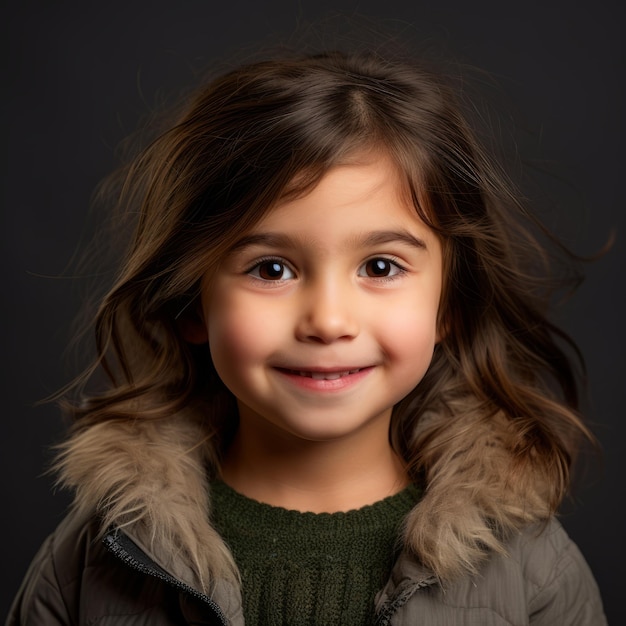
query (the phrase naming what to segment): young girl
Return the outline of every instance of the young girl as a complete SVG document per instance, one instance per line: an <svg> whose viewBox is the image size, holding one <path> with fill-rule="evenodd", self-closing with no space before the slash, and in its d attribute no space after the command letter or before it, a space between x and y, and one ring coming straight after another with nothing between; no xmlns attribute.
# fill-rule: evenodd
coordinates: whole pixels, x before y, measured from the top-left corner
<svg viewBox="0 0 626 626"><path fill-rule="evenodd" d="M545 318L548 294L534 274L543 250L519 222L524 210L479 145L449 85L413 62L385 60L374 54L330 53L255 63L232 71L197 90L174 124L137 157L125 173L118 204L138 221L117 281L104 300L95 320L98 358L78 389L101 367L111 380L108 389L73 402L74 427L57 460L62 482L76 491L75 507L37 554L12 609L8 624L210 624L595 625L606 623L597 587L583 557L553 517L565 493L576 446L588 434L577 414L573 369L561 345L564 335Z"/></svg>

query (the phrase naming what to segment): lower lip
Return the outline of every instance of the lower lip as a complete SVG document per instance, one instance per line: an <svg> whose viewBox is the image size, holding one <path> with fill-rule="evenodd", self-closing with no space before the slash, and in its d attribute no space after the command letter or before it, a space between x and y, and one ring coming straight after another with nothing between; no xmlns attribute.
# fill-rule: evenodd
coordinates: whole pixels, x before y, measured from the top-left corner
<svg viewBox="0 0 626 626"><path fill-rule="evenodd" d="M316 379L306 376L302 376L291 371L277 368L275 370L285 379L295 386L302 389L319 392L334 392L346 390L354 386L364 379L373 371L374 367L367 367L361 369L357 372L334 379Z"/></svg>

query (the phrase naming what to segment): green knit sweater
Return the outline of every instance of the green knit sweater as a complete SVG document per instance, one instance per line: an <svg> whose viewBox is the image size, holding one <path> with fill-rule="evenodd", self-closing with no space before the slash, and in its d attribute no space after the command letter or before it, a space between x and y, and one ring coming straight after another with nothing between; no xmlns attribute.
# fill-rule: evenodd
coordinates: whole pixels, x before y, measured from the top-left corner
<svg viewBox="0 0 626 626"><path fill-rule="evenodd" d="M421 492L414 484L395 495L357 510L328 514L303 513L261 503L241 495L222 482L212 484L213 500L213 523L231 549L241 573L244 616L248 625L358 625L371 623L374 596L388 578L399 548L399 530L404 517L418 501Z"/></svg>

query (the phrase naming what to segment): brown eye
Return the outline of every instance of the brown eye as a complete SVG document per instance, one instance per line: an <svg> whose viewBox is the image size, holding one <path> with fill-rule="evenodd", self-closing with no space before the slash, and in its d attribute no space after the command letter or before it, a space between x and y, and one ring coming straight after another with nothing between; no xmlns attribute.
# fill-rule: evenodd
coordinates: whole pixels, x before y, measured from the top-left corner
<svg viewBox="0 0 626 626"><path fill-rule="evenodd" d="M359 270L358 275L373 278L385 278L392 277L398 274L402 273L403 269L396 263L388 259L381 257L371 259L364 263Z"/></svg>
<svg viewBox="0 0 626 626"><path fill-rule="evenodd" d="M259 263L251 269L248 273L253 276L262 280L271 281L277 281L291 279L295 277L293 271L283 262L279 260L267 260Z"/></svg>

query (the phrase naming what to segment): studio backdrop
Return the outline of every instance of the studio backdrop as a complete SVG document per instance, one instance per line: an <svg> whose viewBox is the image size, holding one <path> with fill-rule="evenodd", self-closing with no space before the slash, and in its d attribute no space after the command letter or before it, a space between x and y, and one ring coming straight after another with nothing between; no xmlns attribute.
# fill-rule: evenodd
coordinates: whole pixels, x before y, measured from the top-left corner
<svg viewBox="0 0 626 626"><path fill-rule="evenodd" d="M577 488L564 507L561 520L590 563L603 595L610 624L626 623L623 595L624 532L625 422L624 320L625 220L623 181L626 169L624 121L624 4L610 0L592 2L463 0L348 0L329 2L323 0L150 1L92 3L76 1L38 2L32 0L3 6L4 54L3 127L7 141L2 168L2 395L3 399L1 444L3 585L0 590L0 614L5 614L35 551L64 515L70 495L56 489L48 467L66 426L55 403L38 403L70 381L85 356L72 350L72 336L88 285L106 284L110 277L90 274L77 260L96 230L97 218L89 209L95 185L119 163L118 146L144 117L193 83L204 70L246 60L264 46L324 48L385 34L436 57L455 60L490 104L494 133L500 136L512 171L543 220L573 251L584 256L595 256L614 234L612 249L584 267L586 280L555 315L581 347L587 363L588 395L584 409L603 450L602 460L590 455L587 471L577 473Z"/></svg>

